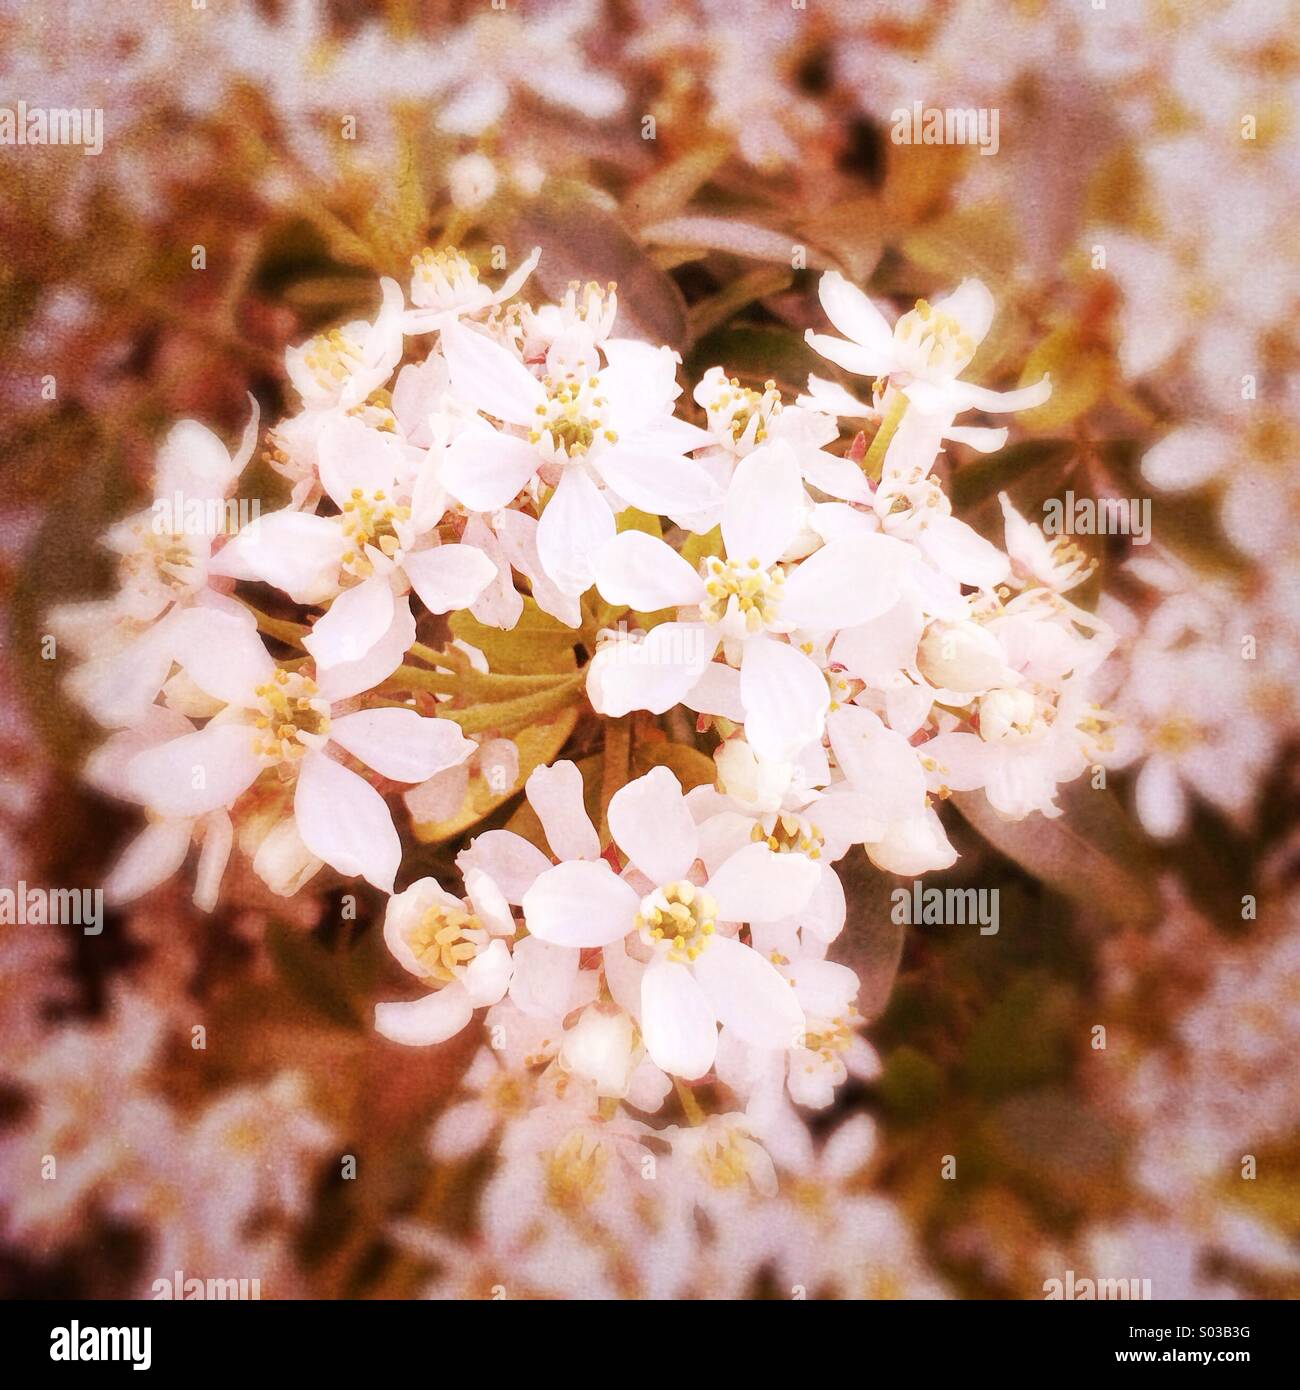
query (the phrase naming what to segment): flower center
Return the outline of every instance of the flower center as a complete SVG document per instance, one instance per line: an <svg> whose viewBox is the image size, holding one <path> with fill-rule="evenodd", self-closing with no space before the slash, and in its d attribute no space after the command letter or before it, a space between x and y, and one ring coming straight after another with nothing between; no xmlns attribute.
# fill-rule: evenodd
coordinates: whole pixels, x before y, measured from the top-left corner
<svg viewBox="0 0 1300 1390"><path fill-rule="evenodd" d="M604 1190L604 1172L607 1156L602 1146L588 1143L581 1132L575 1132L544 1157L547 1202L562 1210L581 1209Z"/></svg>
<svg viewBox="0 0 1300 1390"><path fill-rule="evenodd" d="M540 425L529 433L529 443L543 445L556 459L572 459L587 454L595 443L617 443L617 433L605 426L602 412L608 404L607 399L596 394L599 387L598 377L592 376L583 381L569 380L556 382L549 376L542 381L549 395L548 403L536 407Z"/></svg>
<svg viewBox="0 0 1300 1390"><path fill-rule="evenodd" d="M342 558L343 568L363 579L372 572L373 566L364 553L365 547L373 545L391 559L401 549L402 543L397 531L398 524L408 521L411 514L409 506L399 505L381 489L368 495L360 488L354 488L342 508L342 531L352 545Z"/></svg>
<svg viewBox="0 0 1300 1390"><path fill-rule="evenodd" d="M746 632L753 633L762 629L775 619L783 591L785 575L779 565L765 572L754 557L743 563L710 556L705 563L705 585L707 598L700 607L704 621L717 624L729 617L736 616Z"/></svg>
<svg viewBox="0 0 1300 1390"><path fill-rule="evenodd" d="M705 947L714 931L717 907L714 899L688 881L677 881L661 887L643 899L635 920L647 944L669 943L669 959L683 963L694 961Z"/></svg>
<svg viewBox="0 0 1300 1390"><path fill-rule="evenodd" d="M717 399L708 407L709 425L714 431L728 433L734 442L755 446L762 443L767 437L770 420L782 410L782 402L774 381L767 381L763 392L741 387L737 378L731 378Z"/></svg>
<svg viewBox="0 0 1300 1390"><path fill-rule="evenodd" d="M974 354L975 344L956 319L947 314L935 311L926 300L918 300L914 309L901 317L895 326L894 335L899 343L906 346L919 364L927 368L949 370L955 374L968 364Z"/></svg>
<svg viewBox="0 0 1300 1390"><path fill-rule="evenodd" d="M362 363L361 346L339 329L333 329L314 338L307 344L302 361L322 390L332 391L345 382Z"/></svg>
<svg viewBox="0 0 1300 1390"><path fill-rule="evenodd" d="M453 304L475 291L480 271L457 248L449 247L439 253L427 248L411 258L412 275L412 301L420 307Z"/></svg>
<svg viewBox="0 0 1300 1390"><path fill-rule="evenodd" d="M126 574L133 580L157 583L173 593L181 594L193 591L202 583L203 573L196 565L194 551L190 538L179 532L158 532L149 525L142 524L133 529L138 539L137 548L123 556L122 563Z"/></svg>
<svg viewBox="0 0 1300 1390"><path fill-rule="evenodd" d="M441 904L436 904L427 910L417 925L408 933L407 940L410 949L430 978L445 984L457 978L477 953L478 945L468 934L483 931L480 920L471 912Z"/></svg>
<svg viewBox="0 0 1300 1390"><path fill-rule="evenodd" d="M825 840L817 826L806 818L792 813L782 812L774 817L771 827L766 830L761 822L755 823L751 831L751 841L766 844L773 853L803 853L813 860L819 859Z"/></svg>
<svg viewBox="0 0 1300 1390"><path fill-rule="evenodd" d="M330 727L329 703L319 697L317 684L308 677L279 668L271 680L255 689L257 700L253 725L260 733L253 739L253 752L270 765L297 759L324 741Z"/></svg>
<svg viewBox="0 0 1300 1390"><path fill-rule="evenodd" d="M1185 716L1176 715L1166 718L1151 734L1151 746L1153 750L1169 755L1176 756L1187 752L1201 741L1201 732L1196 722Z"/></svg>

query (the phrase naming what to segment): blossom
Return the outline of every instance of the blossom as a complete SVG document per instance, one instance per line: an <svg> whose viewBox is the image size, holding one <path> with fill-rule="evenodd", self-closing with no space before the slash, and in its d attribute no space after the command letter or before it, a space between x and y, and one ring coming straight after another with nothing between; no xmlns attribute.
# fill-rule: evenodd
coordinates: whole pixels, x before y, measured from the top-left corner
<svg viewBox="0 0 1300 1390"><path fill-rule="evenodd" d="M127 790L160 816L192 819L229 806L268 769L295 781L293 817L304 846L344 875L358 875L389 892L401 860L401 847L384 799L369 782L328 755L329 745L355 756L392 781L418 782L469 756L474 747L450 721L423 717L411 709L381 708L340 712L325 698L312 677L277 666L254 633L236 620L206 612L179 635L176 658L199 689L224 706L203 728L145 749L129 761L122 776Z"/></svg>

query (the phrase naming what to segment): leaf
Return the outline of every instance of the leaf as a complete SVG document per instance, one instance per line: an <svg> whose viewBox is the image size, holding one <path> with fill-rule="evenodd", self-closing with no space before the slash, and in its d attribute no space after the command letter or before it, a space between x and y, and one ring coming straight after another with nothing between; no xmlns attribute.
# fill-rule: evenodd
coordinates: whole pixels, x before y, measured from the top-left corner
<svg viewBox="0 0 1300 1390"><path fill-rule="evenodd" d="M955 511L965 513L1003 490L1011 491L1013 502L1022 494L1026 483L1041 481L1043 488L1041 500L1052 493L1064 468L1072 458L1076 447L1073 441L1065 439L1040 439L1022 441L955 469L949 491Z"/></svg>
<svg viewBox="0 0 1300 1390"><path fill-rule="evenodd" d="M1069 897L1097 909L1121 925L1149 926L1160 917L1161 907L1151 856L1111 792L1094 788L1082 778L1060 793L1064 814L1051 820L1036 813L1022 821L1003 821L981 792L955 793L950 799L969 824L991 845L1036 878Z"/></svg>
<svg viewBox="0 0 1300 1390"><path fill-rule="evenodd" d="M450 626L454 636L484 653L491 672L507 674L534 674L561 673L573 670L575 666L574 647L580 639L578 630L567 626L542 610L531 597L525 596L523 610L516 626L508 631L478 623L467 609L451 614Z"/></svg>
<svg viewBox="0 0 1300 1390"><path fill-rule="evenodd" d="M699 785L713 785L716 779L716 769L713 759L698 749L683 743L666 742L637 742L632 759L632 772L634 777L642 776L656 766L665 766L675 774L685 792Z"/></svg>
<svg viewBox="0 0 1300 1390"><path fill-rule="evenodd" d="M349 1027L360 1027L361 1020L347 989L340 960L312 937L274 921L268 925L266 936L267 949L282 980L293 995L338 1025Z"/></svg>
<svg viewBox="0 0 1300 1390"><path fill-rule="evenodd" d="M634 185L623 200L623 212L630 224L640 227L676 215L688 204L694 195L728 159L731 151L731 143L724 139L705 139Z"/></svg>
<svg viewBox="0 0 1300 1390"><path fill-rule="evenodd" d="M725 322L747 305L788 288L794 278L792 270L771 266L760 266L733 280L717 293L691 306L688 317L693 335L698 337Z"/></svg>
<svg viewBox="0 0 1300 1390"><path fill-rule="evenodd" d="M765 326L738 325L714 330L697 342L687 363L688 374L696 380L711 366L721 365L728 375L757 383L772 379L787 393L805 391L810 373L836 379L836 369L812 350L800 336L788 329Z"/></svg>
<svg viewBox="0 0 1300 1390"><path fill-rule="evenodd" d="M1075 324L1067 323L1058 326L1028 354L1018 382L1021 387L1035 384L1045 374L1051 375L1052 395L1040 406L1018 413L1017 419L1025 428L1036 431L1055 431L1063 429L1087 413L1107 392L1114 370L1112 358L1100 345L1087 340Z"/></svg>
<svg viewBox="0 0 1300 1390"><path fill-rule="evenodd" d="M552 300L561 300L571 281L617 282L619 298L617 334L684 351L689 341L685 301L675 283L656 264L619 221L594 202L582 185L557 181L549 193L530 205L518 218L514 235L520 246L541 246L542 256L533 278Z"/></svg>

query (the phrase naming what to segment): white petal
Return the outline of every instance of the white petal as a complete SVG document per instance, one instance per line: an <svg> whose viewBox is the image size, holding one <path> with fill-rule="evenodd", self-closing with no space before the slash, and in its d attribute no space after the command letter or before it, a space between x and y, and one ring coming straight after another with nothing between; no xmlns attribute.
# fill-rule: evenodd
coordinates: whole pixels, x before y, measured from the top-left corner
<svg viewBox="0 0 1300 1390"><path fill-rule="evenodd" d="M797 853L777 854L761 843L751 843L732 854L709 879L707 891L716 899L720 920L744 923L778 921L799 912L808 902L820 883L823 871L817 862Z"/></svg>
<svg viewBox="0 0 1300 1390"><path fill-rule="evenodd" d="M477 953L466 969L463 982L471 1003L476 1007L490 1006L500 1001L510 987L514 966L510 950L505 941L498 937Z"/></svg>
<svg viewBox="0 0 1300 1390"><path fill-rule="evenodd" d="M392 624L394 615L394 597L389 579L383 575L376 575L362 583L342 591L334 600L327 612L317 620L302 644L315 660L318 673L343 664L357 661L366 656L387 633Z"/></svg>
<svg viewBox="0 0 1300 1390"><path fill-rule="evenodd" d="M450 445L443 463L441 481L448 491L469 510L490 511L507 506L530 480L541 461L540 455L527 441L491 430L469 429L460 434Z"/></svg>
<svg viewBox="0 0 1300 1390"><path fill-rule="evenodd" d="M856 343L886 358L892 354L894 340L892 327L864 292L845 279L838 271L825 272L818 284L818 293L821 304L832 324L839 332Z"/></svg>
<svg viewBox="0 0 1300 1390"><path fill-rule="evenodd" d="M315 604L337 593L339 568L348 544L337 521L294 510L281 510L259 518L213 555L209 568L211 574L239 579L264 581L288 594L295 602Z"/></svg>
<svg viewBox="0 0 1300 1390"><path fill-rule="evenodd" d="M403 559L403 568L418 596L431 613L440 614L470 607L497 576L497 566L479 549L472 545L453 543L407 555Z"/></svg>
<svg viewBox="0 0 1300 1390"><path fill-rule="evenodd" d="M1135 791L1136 809L1143 826L1152 836L1163 839L1171 838L1180 832L1187 818L1187 799L1175 765L1167 759L1156 757L1148 760L1138 774Z"/></svg>
<svg viewBox="0 0 1300 1390"><path fill-rule="evenodd" d="M620 443L592 461L610 488L630 504L653 515L690 514L716 506L722 500L718 486L700 464L634 439L626 444Z"/></svg>
<svg viewBox="0 0 1300 1390"><path fill-rule="evenodd" d="M742 563L756 558L763 569L775 562L791 543L801 524L803 508L803 487L797 460L787 445L775 443L758 448L740 463L732 479L723 509L722 532L728 558Z"/></svg>
<svg viewBox="0 0 1300 1390"><path fill-rule="evenodd" d="M395 437L373 429L357 418L345 415L336 415L329 418L318 436L318 470L321 483L330 498L341 508L349 501L355 488L360 488L367 494L392 490L399 465Z"/></svg>
<svg viewBox="0 0 1300 1390"><path fill-rule="evenodd" d="M321 753L309 753L301 762L293 809L300 837L309 851L347 877L360 876L389 894L401 859L400 841L384 798L365 780Z"/></svg>
<svg viewBox="0 0 1300 1390"><path fill-rule="evenodd" d="M793 988L768 960L753 949L729 938L717 937L711 940L694 964L694 975L720 1021L752 1046L769 1049L783 1049L795 1044L804 1030L804 1016Z"/></svg>
<svg viewBox="0 0 1300 1390"><path fill-rule="evenodd" d="M744 722L745 709L740 692L740 672L722 662L710 661L699 678L681 698L681 703L698 713L719 715L739 724Z"/></svg>
<svg viewBox="0 0 1300 1390"><path fill-rule="evenodd" d="M473 869L480 869L499 887L509 903L519 905L537 877L551 867L550 862L539 849L521 836L506 830L491 830L478 835L456 858L456 866L464 874Z"/></svg>
<svg viewBox="0 0 1300 1390"><path fill-rule="evenodd" d="M572 861L552 867L539 876L525 894L522 903L528 931L543 940L570 947L598 947L620 939L633 929L640 900L632 888L617 876L604 861Z"/></svg>
<svg viewBox="0 0 1300 1390"><path fill-rule="evenodd" d="M918 545L940 570L961 582L990 590L1006 578L1009 572L1009 563L1005 554L982 537L967 524L952 516L936 516L929 520L918 536Z"/></svg>
<svg viewBox="0 0 1300 1390"><path fill-rule="evenodd" d="M791 966L789 972L794 984L796 996L807 1015L820 1019L834 1019L843 1015L858 994L859 982L857 975L846 966L827 960L800 959Z"/></svg>
<svg viewBox="0 0 1300 1390"><path fill-rule="evenodd" d="M741 694L746 710L745 730L748 741L760 756L777 761L789 761L800 749L821 736L830 693L822 672L806 655L788 644L769 638L758 638L745 642L741 668Z"/></svg>
<svg viewBox="0 0 1300 1390"><path fill-rule="evenodd" d="M589 667L587 690L594 707L601 713L616 718L634 709L644 709L661 714L680 702L697 683L717 649L717 639L712 629L704 625L668 622L656 625L642 642L626 639L610 642L598 650Z"/></svg>
<svg viewBox="0 0 1300 1390"><path fill-rule="evenodd" d="M525 788L528 801L540 819L553 855L559 860L596 860L600 855L599 838L585 807L582 775L573 761L563 760L549 767L540 765L528 777Z"/></svg>
<svg viewBox="0 0 1300 1390"><path fill-rule="evenodd" d="M717 1045L717 1031L714 1011L696 979L684 965L661 959L651 963L644 973L641 984L641 1025L645 1043L651 1058L664 1072L689 1080L702 1076L712 1067Z"/></svg>
<svg viewBox="0 0 1300 1390"><path fill-rule="evenodd" d="M387 632L361 657L354 661L347 661L318 672L316 679L322 696L333 704L372 689L395 671L415 640L416 628L408 599L403 597L394 601L393 618Z"/></svg>
<svg viewBox="0 0 1300 1390"><path fill-rule="evenodd" d="M516 944L514 952L515 971L510 987L510 997L520 1011L531 1017L560 1019L567 1012L579 966L580 954L578 950L554 944L530 935Z"/></svg>
<svg viewBox="0 0 1300 1390"><path fill-rule="evenodd" d="M536 408L547 403L545 390L516 357L484 335L454 323L448 323L442 330L441 344L456 392L465 396L479 409L496 418L515 425L531 427L536 423Z"/></svg>
<svg viewBox="0 0 1300 1390"><path fill-rule="evenodd" d="M935 300L932 307L936 314L944 313L957 320L963 332L977 344L985 337L992 322L995 308L993 296L983 282L976 278L968 278L963 280L956 290Z"/></svg>
<svg viewBox="0 0 1300 1390"><path fill-rule="evenodd" d="M103 885L106 900L111 904L123 904L135 900L172 876L183 863L191 843L191 823L187 820L160 820L148 825L129 845L114 865Z"/></svg>
<svg viewBox="0 0 1300 1390"><path fill-rule="evenodd" d="M609 828L614 839L636 868L658 886L686 877L698 853L698 839L695 825L676 776L668 768L660 766L624 785L611 798L608 809Z"/></svg>
<svg viewBox="0 0 1300 1390"><path fill-rule="evenodd" d="M906 819L922 814L926 794L925 777L916 752L902 735L886 728L873 712L847 704L827 717L827 729L837 761L856 792L864 793L880 820Z"/></svg>
<svg viewBox="0 0 1300 1390"><path fill-rule="evenodd" d="M843 665L848 671L872 684L882 681L895 672L915 665L918 645L924 624L924 619L920 606L908 593L892 607L864 624L843 630L836 639L831 653L834 661Z"/></svg>
<svg viewBox="0 0 1300 1390"><path fill-rule="evenodd" d="M614 517L599 490L581 467L568 466L547 504L538 522L537 545L543 568L562 593L575 597L585 592L593 582L593 556L616 532Z"/></svg>
<svg viewBox="0 0 1300 1390"><path fill-rule="evenodd" d="M898 577L909 552L904 543L879 534L857 538L832 541L804 560L787 576L780 609L781 620L802 629L813 631L835 630L863 623L889 609L899 597Z"/></svg>
<svg viewBox="0 0 1300 1390"><path fill-rule="evenodd" d="M1222 431L1210 426L1191 425L1177 428L1146 453L1141 462L1142 476L1154 487L1172 491L1199 487L1226 467L1234 452L1230 438Z"/></svg>
<svg viewBox="0 0 1300 1390"><path fill-rule="evenodd" d="M209 608L192 607L178 614L171 628L173 657L195 684L214 699L243 708L252 702L254 688L268 681L274 673L274 663L257 632L256 622L251 613L239 617Z"/></svg>
<svg viewBox="0 0 1300 1390"><path fill-rule="evenodd" d="M124 779L131 795L162 816L195 817L231 804L257 777L261 767L252 750L253 731L243 723L208 724L203 730L174 739L140 753L127 766Z"/></svg>
<svg viewBox="0 0 1300 1390"><path fill-rule="evenodd" d="M635 529L617 535L598 550L594 557L595 582L602 596L609 603L626 605L639 612L650 613L665 608L697 604L705 597L705 588L700 576L673 548L657 538Z"/></svg>
<svg viewBox="0 0 1300 1390"><path fill-rule="evenodd" d="M463 736L457 724L449 719L422 716L412 709L381 708L361 711L335 718L330 727L330 739L386 778L403 782L421 782L445 769L461 764L477 750L477 745Z"/></svg>
<svg viewBox="0 0 1300 1390"><path fill-rule="evenodd" d="M414 1001L395 1003L380 1003L375 1006L375 1029L382 1036L394 1042L409 1046L427 1046L443 1042L460 1032L473 1018L473 1009L467 990L456 981L443 989Z"/></svg>

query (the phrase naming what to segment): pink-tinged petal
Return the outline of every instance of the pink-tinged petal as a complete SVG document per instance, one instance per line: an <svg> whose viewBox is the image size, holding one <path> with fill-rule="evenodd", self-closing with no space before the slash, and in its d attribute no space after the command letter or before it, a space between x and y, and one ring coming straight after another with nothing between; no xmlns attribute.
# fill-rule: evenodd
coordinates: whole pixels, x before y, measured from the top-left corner
<svg viewBox="0 0 1300 1390"><path fill-rule="evenodd" d="M386 635L393 623L396 602L388 576L376 575L362 583L344 590L336 597L328 610L313 626L302 644L315 660L318 673L364 658Z"/></svg>
<svg viewBox="0 0 1300 1390"><path fill-rule="evenodd" d="M829 631L864 623L889 609L898 598L900 574L911 553L907 544L881 534L830 542L801 562L787 577L780 608L781 621L808 631Z"/></svg>
<svg viewBox="0 0 1300 1390"><path fill-rule="evenodd" d="M772 565L788 547L800 528L803 512L803 491L801 475L795 456L787 445L777 442L759 448L742 460L733 476L724 505L721 526L728 559L743 563L755 558L763 569Z"/></svg>
<svg viewBox="0 0 1300 1390"><path fill-rule="evenodd" d="M187 820L160 820L148 825L127 847L112 868L103 885L106 901L115 905L133 901L168 879L182 866L191 842L191 823Z"/></svg>
<svg viewBox="0 0 1300 1390"><path fill-rule="evenodd" d="M530 1017L560 1019L568 1010L579 968L580 952L576 949L560 946L530 935L516 944L514 951L514 974L510 987L510 998L519 1010Z"/></svg>
<svg viewBox="0 0 1300 1390"><path fill-rule="evenodd" d="M819 885L822 874L821 866L803 854L776 854L763 843L750 843L732 854L709 879L707 891L717 902L719 920L742 923L778 921L798 913L809 901Z"/></svg>
<svg viewBox="0 0 1300 1390"><path fill-rule="evenodd" d="M691 971L679 963L661 959L652 962L645 970L641 983L641 1028L648 1053L656 1065L666 1073L690 1080L703 1076L713 1064L717 1046L716 1018L712 1007Z"/></svg>
<svg viewBox="0 0 1300 1390"><path fill-rule="evenodd" d="M521 836L505 830L492 830L479 835L456 858L457 868L464 874L473 869L479 869L494 881L510 904L518 905L537 878L551 867L551 863L539 849Z"/></svg>
<svg viewBox="0 0 1300 1390"><path fill-rule="evenodd" d="M1200 487L1226 468L1235 453L1230 437L1221 430L1211 426L1189 425L1175 429L1144 455L1141 462L1141 471L1145 480L1158 489L1176 491Z"/></svg>
<svg viewBox="0 0 1300 1390"><path fill-rule="evenodd" d="M499 1002L505 995L511 984L514 967L510 949L504 940L496 938L479 951L466 967L463 982L471 1003L476 1007L485 1007Z"/></svg>
<svg viewBox="0 0 1300 1390"><path fill-rule="evenodd" d="M403 597L394 601L393 618L387 631L360 659L344 662L317 673L316 679L322 697L333 704L372 689L395 671L415 640L416 627L408 599Z"/></svg>
<svg viewBox="0 0 1300 1390"><path fill-rule="evenodd" d="M929 520L917 537L918 546L942 572L964 583L987 589L993 588L1008 577L1010 565L1006 555L966 524L954 516L936 516Z"/></svg>
<svg viewBox="0 0 1300 1390"><path fill-rule="evenodd" d="M854 971L843 965L827 960L812 960L804 958L794 963L788 971L797 999L807 1015L819 1019L834 1019L845 1015L859 991L859 980Z"/></svg>
<svg viewBox="0 0 1300 1390"><path fill-rule="evenodd" d="M718 485L700 465L664 448L656 448L643 440L634 439L627 443L621 443L597 456L592 462L608 486L628 503L652 515L669 515L697 513L716 506L722 499Z"/></svg>
<svg viewBox="0 0 1300 1390"><path fill-rule="evenodd" d="M1007 428L992 428L973 426L949 426L944 432L945 439L965 446L983 454L995 453L1005 445L1010 433Z"/></svg>
<svg viewBox="0 0 1300 1390"><path fill-rule="evenodd" d="M318 470L322 486L331 499L341 508L351 499L354 489L359 488L368 495L378 491L392 492L399 465L396 437L371 428L359 419L345 415L334 415L327 420L318 437Z"/></svg>
<svg viewBox="0 0 1300 1390"><path fill-rule="evenodd" d="M892 353L894 345L893 329L880 311L863 291L844 278L839 272L831 270L822 275L818 285L818 295L823 308L836 330L857 344L887 359Z"/></svg>
<svg viewBox="0 0 1300 1390"><path fill-rule="evenodd" d="M537 423L537 406L545 406L546 391L515 356L484 335L456 323L444 325L440 345L447 361L455 391L469 399L476 408L497 419L519 426L533 427Z"/></svg>
<svg viewBox="0 0 1300 1390"><path fill-rule="evenodd" d="M109 728L134 726L147 716L172 666L171 638L172 624L165 618L122 647L82 662L67 678L67 690L99 723Z"/></svg>
<svg viewBox="0 0 1300 1390"><path fill-rule="evenodd" d="M264 581L285 592L296 602L311 604L322 602L337 592L339 568L348 545L336 520L294 510L283 510L259 517L213 555L208 568L211 574L239 579Z"/></svg>
<svg viewBox="0 0 1300 1390"><path fill-rule="evenodd" d="M830 694L824 675L814 662L794 647L771 638L759 637L745 642L741 668L741 694L746 710L745 730L748 741L760 756L776 761L790 761L800 749L821 736Z"/></svg>
<svg viewBox="0 0 1300 1390"><path fill-rule="evenodd" d="M697 572L670 546L658 538L635 529L617 534L594 555L595 582L603 598L611 604L624 604L639 612L650 613L665 608L698 604L706 597L704 584Z"/></svg>
<svg viewBox="0 0 1300 1390"><path fill-rule="evenodd" d="M473 1008L468 993L457 981L418 1000L395 1003L380 1003L375 1006L375 1029L382 1036L393 1042L408 1046L428 1046L443 1042L459 1033L473 1018Z"/></svg>
<svg viewBox="0 0 1300 1390"><path fill-rule="evenodd" d="M698 834L678 780L668 768L660 766L627 783L614 794L608 806L609 829L615 841L634 866L656 885L663 885L686 877L698 854Z"/></svg>
<svg viewBox="0 0 1300 1390"><path fill-rule="evenodd" d="M710 661L697 681L681 698L681 703L698 713L719 715L739 724L744 722L745 710L740 691L740 674L738 670L721 662Z"/></svg>
<svg viewBox="0 0 1300 1390"><path fill-rule="evenodd" d="M925 804L926 784L918 755L903 736L885 727L875 714L858 706L845 705L827 717L827 731L838 763L854 790L866 796L875 814L884 821L920 816Z"/></svg>
<svg viewBox="0 0 1300 1390"><path fill-rule="evenodd" d="M539 554L544 570L562 593L575 597L585 592L594 581L593 558L595 553L616 534L614 516L596 485L581 467L567 466L540 518L536 537Z"/></svg>
<svg viewBox="0 0 1300 1390"><path fill-rule="evenodd" d="M412 709L381 708L361 711L335 718L330 727L330 739L386 778L403 782L421 782L447 768L461 764L476 751L477 745L463 736L457 724L451 720L422 716Z"/></svg>
<svg viewBox="0 0 1300 1390"><path fill-rule="evenodd" d="M295 819L302 841L311 853L347 877L360 876L384 892L392 893L394 879L401 861L401 846L387 804L374 787L354 773L320 753L310 753L302 760L294 800Z"/></svg>
<svg viewBox="0 0 1300 1390"><path fill-rule="evenodd" d="M680 702L695 685L717 649L717 638L713 630L703 624L659 623L641 643L627 638L602 645L589 665L587 693L598 712L616 718L636 708L662 714Z"/></svg>
<svg viewBox="0 0 1300 1390"><path fill-rule="evenodd" d="M172 653L175 660L197 686L212 698L237 707L246 707L252 702L254 688L271 679L276 667L258 634L254 617L246 609L238 616L210 608L193 607L177 614L172 627Z"/></svg>
<svg viewBox="0 0 1300 1390"><path fill-rule="evenodd" d="M852 374L869 377L885 377L895 366L892 354L863 347L836 337L807 330L805 334L805 341L815 352Z"/></svg>
<svg viewBox="0 0 1300 1390"><path fill-rule="evenodd" d="M695 977L718 1019L751 1046L773 1050L789 1048L799 1040L804 1028L804 1015L792 986L767 959L751 948L727 937L713 937L694 963Z"/></svg>
<svg viewBox="0 0 1300 1390"><path fill-rule="evenodd" d="M891 608L868 621L839 632L832 649L832 657L852 674L872 684L880 683L898 671L915 665L918 645L925 622L920 606L910 593L906 593Z"/></svg>
<svg viewBox="0 0 1300 1390"><path fill-rule="evenodd" d="M573 761L563 760L549 767L540 765L530 774L525 785L527 799L540 820L553 855L559 860L596 860L601 855L599 838L585 807L583 778Z"/></svg>
<svg viewBox="0 0 1300 1390"><path fill-rule="evenodd" d="M196 870L192 901L201 911L212 912L216 909L220 887L234 845L234 826L226 810L217 810L204 818L202 845Z"/></svg>
<svg viewBox="0 0 1300 1390"><path fill-rule="evenodd" d="M530 581L533 597L539 608L572 628L580 627L582 622L580 603L577 598L562 593L549 578L543 569L536 542L537 520L516 511L498 511L493 518L493 525L502 548L511 566L518 570Z"/></svg>
<svg viewBox="0 0 1300 1390"><path fill-rule="evenodd" d="M193 818L231 804L257 777L261 766L252 749L254 730L242 723L210 724L202 730L159 745L137 755L127 766L125 777L129 794L162 816Z"/></svg>
<svg viewBox="0 0 1300 1390"><path fill-rule="evenodd" d="M552 867L539 876L525 894L522 905L529 933L543 940L570 947L598 947L619 940L632 930L639 903L638 895L602 861L572 861Z"/></svg>
<svg viewBox="0 0 1300 1390"><path fill-rule="evenodd" d="M469 517L463 534L464 542L481 551L497 570L494 577L470 606L470 611L476 620L485 625L509 630L517 625L523 610L523 597L516 589L509 556L505 547L482 516L474 514Z"/></svg>
<svg viewBox="0 0 1300 1390"><path fill-rule="evenodd" d="M406 555L403 562L403 568L417 594L431 613L440 614L470 607L497 577L497 566L479 549L472 545L453 543Z"/></svg>
<svg viewBox="0 0 1300 1390"><path fill-rule="evenodd" d="M453 440L444 459L441 478L444 487L465 507L474 511L491 511L506 507L529 482L541 462L541 457L528 441L487 429L466 429Z"/></svg>

